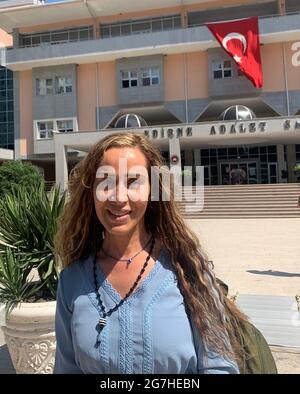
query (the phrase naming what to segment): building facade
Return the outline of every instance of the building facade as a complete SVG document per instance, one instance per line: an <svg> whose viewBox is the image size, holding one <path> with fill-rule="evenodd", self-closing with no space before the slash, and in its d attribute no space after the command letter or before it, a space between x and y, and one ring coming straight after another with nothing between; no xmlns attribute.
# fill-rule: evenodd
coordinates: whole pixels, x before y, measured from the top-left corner
<svg viewBox="0 0 300 394"><path fill-rule="evenodd" d="M14 73L15 158L31 161L44 168L46 178L65 185L68 169L85 155L92 143L113 132L117 119L124 114L133 113L142 117L149 126L133 129L147 135L157 143L170 165L185 166L204 166L205 184L230 184L230 170L240 166L247 174L245 183L295 182L294 166L300 159L300 4L298 0L210 0L142 0L132 0L125 2L118 0L78 0L61 3L13 7L0 10L0 28L12 36L13 46L6 53L6 67ZM204 24L208 22L245 18L251 16L259 16L259 24L264 85L261 89L254 88L248 79L240 73L233 61L219 45ZM242 117L247 110L251 116Z"/></svg>
<svg viewBox="0 0 300 394"><path fill-rule="evenodd" d="M5 149L14 150L14 110L13 87L13 72L4 66L0 65L0 149ZM0 47L4 48L12 44L12 37L0 29Z"/></svg>

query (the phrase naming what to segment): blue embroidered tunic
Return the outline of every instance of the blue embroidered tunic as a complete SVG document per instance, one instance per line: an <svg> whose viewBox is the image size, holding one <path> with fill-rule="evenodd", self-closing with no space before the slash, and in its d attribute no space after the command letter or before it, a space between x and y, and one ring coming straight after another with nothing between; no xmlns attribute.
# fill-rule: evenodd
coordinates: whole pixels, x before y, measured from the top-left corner
<svg viewBox="0 0 300 394"><path fill-rule="evenodd" d="M204 355L202 342L198 332L190 321L185 310L183 297L178 287L176 276L170 263L168 251L163 248L152 270L132 295L107 319L107 323L101 333L101 342L99 348L95 347L98 332L96 328L100 315L100 311L95 292L93 277L93 255L83 261L76 261L61 272L57 295L56 326L57 346L54 373L129 374L135 373L154 374L188 374L208 373L212 374L239 373L236 363L210 351ZM100 295L107 311L120 301L120 296L105 277L98 265L97 271Z"/></svg>

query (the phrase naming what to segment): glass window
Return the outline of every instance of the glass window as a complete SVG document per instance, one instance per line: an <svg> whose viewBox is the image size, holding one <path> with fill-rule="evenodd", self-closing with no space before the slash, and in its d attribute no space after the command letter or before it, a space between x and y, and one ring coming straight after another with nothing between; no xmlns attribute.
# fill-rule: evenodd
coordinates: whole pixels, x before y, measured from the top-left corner
<svg viewBox="0 0 300 394"><path fill-rule="evenodd" d="M48 33L49 34L45 34L41 35L41 42L44 43L49 43L50 41L50 34Z"/></svg>
<svg viewBox="0 0 300 394"><path fill-rule="evenodd" d="M69 40L72 41L78 41L79 39L79 32L77 31L70 31L69 36Z"/></svg>
<svg viewBox="0 0 300 394"><path fill-rule="evenodd" d="M164 19L163 22L163 30L169 30L173 28L173 20L170 18L166 19Z"/></svg>
<svg viewBox="0 0 300 394"><path fill-rule="evenodd" d="M6 93L7 99L9 100L13 100L13 90L7 90Z"/></svg>
<svg viewBox="0 0 300 394"><path fill-rule="evenodd" d="M120 36L121 34L121 26L119 25L114 25L116 26L111 26L111 37L113 37Z"/></svg>
<svg viewBox="0 0 300 394"><path fill-rule="evenodd" d="M13 144L14 142L14 134L8 134L8 144Z"/></svg>
<svg viewBox="0 0 300 394"><path fill-rule="evenodd" d="M14 113L12 112L7 112L7 118L8 122L13 122L14 120Z"/></svg>
<svg viewBox="0 0 300 394"><path fill-rule="evenodd" d="M249 150L249 154L253 156L257 156L259 151L258 148L259 147L250 147Z"/></svg>
<svg viewBox="0 0 300 394"><path fill-rule="evenodd" d="M0 133L6 133L8 132L8 128L7 125L9 125L5 122L6 123L0 123Z"/></svg>
<svg viewBox="0 0 300 394"><path fill-rule="evenodd" d="M7 112L0 112L0 122L6 122L8 121Z"/></svg>
<svg viewBox="0 0 300 394"><path fill-rule="evenodd" d="M7 144L7 134L0 134L0 146L6 146Z"/></svg>
<svg viewBox="0 0 300 394"><path fill-rule="evenodd" d="M32 46L40 45L40 35L36 36L32 36Z"/></svg>
<svg viewBox="0 0 300 394"><path fill-rule="evenodd" d="M14 133L14 123L8 123L7 125L7 129L8 133Z"/></svg>
<svg viewBox="0 0 300 394"><path fill-rule="evenodd" d="M37 122L38 135L38 139L49 139L53 138L53 121L44 121L46 122L39 121L41 122Z"/></svg>
<svg viewBox="0 0 300 394"><path fill-rule="evenodd" d="M53 92L53 80L50 78L46 78L48 79L36 79L36 93L38 96L42 96L52 94Z"/></svg>
<svg viewBox="0 0 300 394"><path fill-rule="evenodd" d="M80 40L88 40L89 38L89 33L88 29L82 29L84 30L80 30L79 34ZM71 35L71 32L70 33ZM78 35L78 32L77 33Z"/></svg>
<svg viewBox="0 0 300 394"><path fill-rule="evenodd" d="M145 68L141 70L142 72L142 85L144 86L159 85L160 83L160 71L158 67L152 67L148 68Z"/></svg>
<svg viewBox="0 0 300 394"><path fill-rule="evenodd" d="M132 25L132 34L148 33L151 32L151 28L150 21L142 21L138 22L133 22Z"/></svg>
<svg viewBox="0 0 300 394"><path fill-rule="evenodd" d="M130 35L131 33L131 25L129 24L122 24L121 29L121 34L124 35Z"/></svg>
<svg viewBox="0 0 300 394"><path fill-rule="evenodd" d="M137 34L148 33L158 31L174 29L180 27L181 27L181 19L180 15L173 15L171 16L166 16L158 18L149 18L140 20L130 21L124 21L119 23L100 25L101 37L103 38L116 37L114 36Z"/></svg>
<svg viewBox="0 0 300 394"><path fill-rule="evenodd" d="M110 31L110 27L108 26L101 26L100 30L101 34L101 38L109 38L111 36Z"/></svg>
<svg viewBox="0 0 300 394"><path fill-rule="evenodd" d="M213 60L212 62L213 78L216 79L230 78L232 75L232 64L230 60Z"/></svg>
<svg viewBox="0 0 300 394"><path fill-rule="evenodd" d="M55 78L56 82L56 94L72 93L72 78L69 76L64 76L62 77L57 77Z"/></svg>
<svg viewBox="0 0 300 394"><path fill-rule="evenodd" d="M55 123L57 123L57 130L60 132L64 132L64 133L68 132L72 132L74 131L73 126L73 120L59 120Z"/></svg>
<svg viewBox="0 0 300 394"><path fill-rule="evenodd" d="M68 41L69 39L68 31L60 31L56 32L51 32L51 40L52 44L54 42Z"/></svg>
<svg viewBox="0 0 300 394"><path fill-rule="evenodd" d="M276 153L277 151L276 146L274 145L270 146L267 147L267 152L270 153Z"/></svg>
<svg viewBox="0 0 300 394"><path fill-rule="evenodd" d="M158 31L162 31L162 20L155 20L153 21L152 22L152 30L153 32Z"/></svg>
<svg viewBox="0 0 300 394"><path fill-rule="evenodd" d="M25 36L21 38L21 45L24 46L32 46L31 39L31 37L27 37Z"/></svg>
<svg viewBox="0 0 300 394"><path fill-rule="evenodd" d="M58 44L64 42L84 40L89 40L87 39L93 38L93 29L90 25L85 27L82 27L70 29L42 32L34 34L25 35L21 36L21 41L20 39L21 46L34 46L39 45L42 43L47 43Z"/></svg>
<svg viewBox="0 0 300 394"><path fill-rule="evenodd" d="M5 79L6 80L1 80L0 83L0 89L2 90L7 89L7 80Z"/></svg>
<svg viewBox="0 0 300 394"><path fill-rule="evenodd" d="M122 88L127 88L134 87L138 86L137 75L137 71L135 70L130 70L126 71L121 71L121 84Z"/></svg>

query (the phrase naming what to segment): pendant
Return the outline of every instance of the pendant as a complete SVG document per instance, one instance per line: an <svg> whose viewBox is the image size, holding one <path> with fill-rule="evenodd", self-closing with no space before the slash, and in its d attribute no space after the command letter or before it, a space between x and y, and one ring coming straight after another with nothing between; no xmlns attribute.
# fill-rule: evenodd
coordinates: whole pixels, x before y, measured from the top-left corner
<svg viewBox="0 0 300 394"><path fill-rule="evenodd" d="M132 258L130 258L129 260L128 258L127 264L130 265L128 264L132 263Z"/></svg>
<svg viewBox="0 0 300 394"><path fill-rule="evenodd" d="M103 329L106 325L107 321L106 318L100 318L98 322L98 333L96 341L95 348L98 348L101 342L100 339L100 335Z"/></svg>
<svg viewBox="0 0 300 394"><path fill-rule="evenodd" d="M100 318L98 324L99 322L100 328L100 333L102 330L106 325L106 322L107 324L106 318Z"/></svg>

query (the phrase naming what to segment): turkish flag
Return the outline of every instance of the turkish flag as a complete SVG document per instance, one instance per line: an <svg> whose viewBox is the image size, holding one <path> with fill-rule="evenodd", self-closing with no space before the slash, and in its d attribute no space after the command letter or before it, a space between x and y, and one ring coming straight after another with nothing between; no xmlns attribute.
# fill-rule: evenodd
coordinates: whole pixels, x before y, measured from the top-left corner
<svg viewBox="0 0 300 394"><path fill-rule="evenodd" d="M235 61L241 71L245 74L248 79L250 79L255 87L260 88L263 86L263 78L260 51L258 17L253 17L240 20L231 21L227 22L213 23L206 24L206 25L221 45L226 51Z"/></svg>

